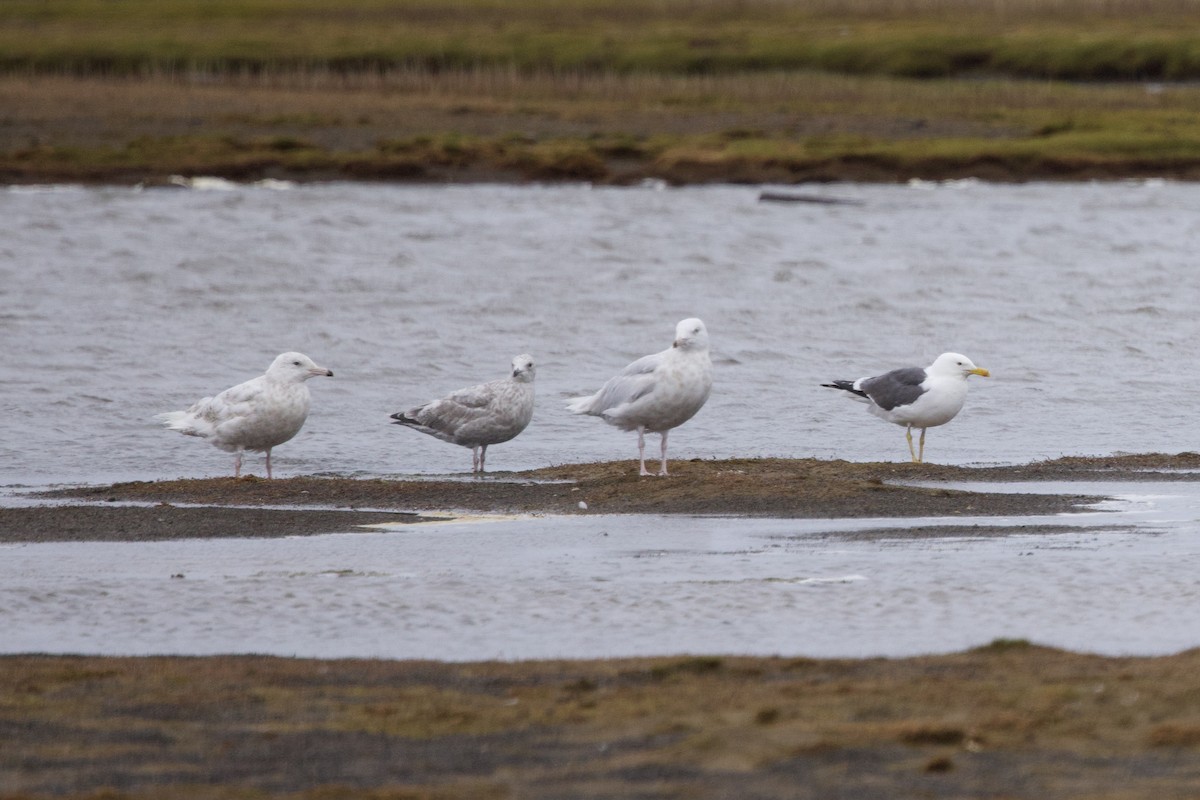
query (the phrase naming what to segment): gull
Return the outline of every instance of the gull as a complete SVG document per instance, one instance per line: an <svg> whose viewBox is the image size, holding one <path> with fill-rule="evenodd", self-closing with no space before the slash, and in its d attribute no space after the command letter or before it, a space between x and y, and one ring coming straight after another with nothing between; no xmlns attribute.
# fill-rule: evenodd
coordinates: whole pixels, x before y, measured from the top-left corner
<svg viewBox="0 0 1200 800"><path fill-rule="evenodd" d="M522 353L512 359L511 373L508 377L458 390L442 398L391 416L395 423L409 427L442 440L470 448L472 452L472 474L484 472L486 452L489 445L506 442L514 438L528 426L533 414L535 367L532 356Z"/></svg>
<svg viewBox="0 0 1200 800"><path fill-rule="evenodd" d="M970 375L989 376L989 371L978 367L965 355L949 352L941 355L927 368L912 367L896 369L875 377L861 378L855 381L837 380L822 386L839 390L852 399L868 404L868 410L880 418L905 427L910 454L914 463L922 463L926 429L947 423L957 415L963 406L968 389L967 379ZM921 428L919 451L914 451L912 433L913 428Z"/></svg>
<svg viewBox="0 0 1200 800"><path fill-rule="evenodd" d="M641 476L652 475L646 468L644 433L648 431L661 433L661 465L658 475L668 476L667 459L668 433L694 416L708 399L712 385L712 371L707 330L701 319L691 318L678 322L672 348L639 358L604 384L600 390L591 396L574 398L568 402L567 409L573 413L597 416L623 430L637 430Z"/></svg>
<svg viewBox="0 0 1200 800"><path fill-rule="evenodd" d="M272 478L271 449L293 438L303 426L310 408L310 393L305 381L314 376L333 376L332 370L317 366L307 355L296 352L286 352L276 357L265 374L225 390L213 397L205 397L186 410L163 413L155 416L167 428L188 435L207 439L216 447L235 454L235 477L240 477L243 451L265 451L267 477Z"/></svg>

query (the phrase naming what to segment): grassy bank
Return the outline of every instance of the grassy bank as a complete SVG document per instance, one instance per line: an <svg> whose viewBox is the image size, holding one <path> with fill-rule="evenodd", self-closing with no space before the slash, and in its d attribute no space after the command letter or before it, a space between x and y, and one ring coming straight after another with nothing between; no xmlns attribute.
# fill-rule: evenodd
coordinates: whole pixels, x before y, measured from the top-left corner
<svg viewBox="0 0 1200 800"><path fill-rule="evenodd" d="M1159 176L1200 179L1200 89L1188 83L1136 83L1200 78L1200 40L1188 0L995 0L811 0L791 4L768 0L546 0L431 2L280 0L219 0L202 4L171 0L60 0L11 0L0 5L0 181L166 182L173 172L245 179L525 180L782 182L975 177L1002 180Z"/></svg>
<svg viewBox="0 0 1200 800"><path fill-rule="evenodd" d="M1108 178L1135 176L1200 177L1200 88L997 81L924 81L801 73L726 76L522 74L507 69L433 74L419 71L347 75L326 72L267 76L114 78L0 77L0 180L10 182L69 181L164 183L171 174L209 174L238 179L571 180L623 184L656 177L675 184L707 181L774 182L976 177L999 180Z"/></svg>
<svg viewBox="0 0 1200 800"><path fill-rule="evenodd" d="M978 2L971 0L879 0L784 2L772 0L657 0L648 3L605 0L459 0L455 2L366 0L337 4L316 0L218 0L198 4L181 0L55 0L7 0L0 8L0 68L92 75L202 70L213 72L313 69L353 72L416 68L433 71L501 67L530 71L702 74L803 70L929 78L977 74L1077 80L1185 80L1200 77L1200 33L1194 26L1195 5L1184 0L1086 0Z"/></svg>

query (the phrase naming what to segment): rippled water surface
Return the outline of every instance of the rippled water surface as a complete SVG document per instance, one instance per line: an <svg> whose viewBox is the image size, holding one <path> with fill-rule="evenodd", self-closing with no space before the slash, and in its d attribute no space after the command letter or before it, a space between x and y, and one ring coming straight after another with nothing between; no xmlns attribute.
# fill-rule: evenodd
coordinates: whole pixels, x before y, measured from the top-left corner
<svg viewBox="0 0 1200 800"><path fill-rule="evenodd" d="M488 453L493 471L635 456L634 437L562 410L565 397L590 391L632 359L668 346L677 319L702 316L713 340L716 383L709 405L671 437L673 457L784 456L905 460L903 433L818 385L930 360L945 349L963 351L994 376L973 380L965 412L929 435L927 458L946 463L1019 463L1053 456L1198 449L1200 185L1167 183L999 186L968 182L943 185L815 187L859 205L760 204L756 187L646 188L325 185L153 190L58 188L0 190L0 483L10 494L45 484L228 475L232 458L202 442L159 429L150 418L260 373L281 350L302 349L337 376L312 380L313 410L301 435L275 451L276 473L363 476L463 472L469 452L388 424L388 413L505 372L512 354L532 352L539 366L535 421L521 437ZM1060 533L977 538L829 538L837 529L898 526L898 521L801 521L588 516L411 526L399 530L280 540L0 545L0 652L252 652L464 659L700 652L887 655L953 650L1005 635L1101 653L1158 653L1200 645L1196 569L1200 500L1190 485L1139 486L1117 513L1036 521L1076 527ZM1069 491L1127 492L1111 486Z"/></svg>
<svg viewBox="0 0 1200 800"><path fill-rule="evenodd" d="M1048 456L1200 448L1194 408L1200 365L1196 311L1200 295L1200 185L1169 183L998 186L970 182L932 186L835 186L811 190L862 202L846 207L759 203L757 187L656 188L316 185L284 189L245 187L219 191L56 188L0 190L0 337L4 344L0 405L0 485L224 475L233 459L200 441L159 430L150 418L260 373L279 351L299 348L336 372L336 378L312 380L313 411L301 435L275 452L278 474L386 475L468 469L469 452L387 424L389 412L504 373L512 354L529 351L539 363L539 402L532 426L517 440L489 452L489 467L501 470L635 455L633 436L563 411L563 398L592 390L631 359L668 346L677 319L699 315L710 327L717 383L707 408L671 437L674 457L787 456L881 460L906 458L903 433L818 385L928 360L947 349L963 351L995 376L973 380L966 410L952 424L929 432L929 460L951 463L1023 462Z"/></svg>

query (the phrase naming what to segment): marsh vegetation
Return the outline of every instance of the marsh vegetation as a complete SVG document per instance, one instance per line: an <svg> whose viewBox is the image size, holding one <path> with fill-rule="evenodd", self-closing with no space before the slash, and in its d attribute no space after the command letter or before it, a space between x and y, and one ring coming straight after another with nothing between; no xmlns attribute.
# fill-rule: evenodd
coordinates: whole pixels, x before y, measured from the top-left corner
<svg viewBox="0 0 1200 800"><path fill-rule="evenodd" d="M928 78L983 74L1025 78L1076 80L1186 80L1200 75L1200 36L1190 24L1196 8L1185 0L991 0L877 0L780 2L776 0L647 0L629 3L612 0L464 0L460 2L368 0L333 5L317 0L222 0L199 5L178 0L133 0L117 4L88 0L66 0L48 5L34 0L10 0L0 12L0 63L7 68L89 75L203 71L217 73L324 69L346 73L379 72L403 68L436 71L505 68L529 73L728 74L799 70Z"/></svg>
<svg viewBox="0 0 1200 800"><path fill-rule="evenodd" d="M264 798L634 797L647 796L806 798L848 793L861 798L994 796L1050 799L1082 797L1130 798L1194 796L1200 785L1195 764L1200 735L1194 677L1200 656L1196 650L1165 658L1098 658L1003 640L966 653L926 658L849 660L697 657L561 662L439 664L431 662L323 661L254 657L128 659L33 656L0 657L0 728L12 732L0 754L0 792L7 798Z"/></svg>
<svg viewBox="0 0 1200 800"><path fill-rule="evenodd" d="M399 4L375 0L344 4L242 0L204 4L78 0L52 4L15 0L0 10L0 177L8 180L161 181L173 172L259 177L467 180L713 181L901 180L913 177L1070 178L1200 174L1200 90L1187 83L1200 74L1200 34L1194 33L1192 4L1177 0L970 3L965 0L865 0L850 3L699 0L626 3L592 0Z"/></svg>

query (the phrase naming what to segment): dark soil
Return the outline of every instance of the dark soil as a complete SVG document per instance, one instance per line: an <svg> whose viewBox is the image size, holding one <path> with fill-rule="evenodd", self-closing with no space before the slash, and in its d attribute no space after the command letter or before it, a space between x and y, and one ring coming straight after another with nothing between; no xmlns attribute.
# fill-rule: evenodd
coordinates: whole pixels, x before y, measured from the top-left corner
<svg viewBox="0 0 1200 800"><path fill-rule="evenodd" d="M150 507L138 507L105 505L74 505L31 508L0 508L0 542L79 541L148 541L189 538L261 537L316 534L360 530L359 526L383 523L416 522L422 520L417 514L306 510L288 510L220 507L216 506L184 507L163 503Z"/></svg>
<svg viewBox="0 0 1200 800"><path fill-rule="evenodd" d="M423 662L316 661L258 657L174 658L99 658L16 656L0 658L0 798L20 798L449 798L917 798L1187 798L1200 796L1200 697L1195 690L1200 650L1163 658L1103 658L1044 649L1019 642L1001 642L964 654L908 659L833 660L695 657L603 661L451 664Z"/></svg>
<svg viewBox="0 0 1200 800"><path fill-rule="evenodd" d="M374 523L419 521L419 514L617 514L638 513L789 517L793 518L1024 516L1071 512L1102 499L1094 496L977 492L951 488L955 482L1110 480L1200 480L1200 454L1182 453L1091 458L1075 457L1006 467L954 467L924 464L772 459L697 460L673 463L671 477L639 477L633 462L563 465L522 473L493 473L484 478L364 479L325 477L172 480L56 489L42 494L54 505L0 509L0 542L67 540L132 540L234 536L281 536L352 531Z"/></svg>
<svg viewBox="0 0 1200 800"><path fill-rule="evenodd" d="M1084 495L969 493L948 486L955 481L1023 481L1093 479L1135 480L1162 476L1162 469L1177 470L1200 464L1200 456L1185 455L1071 459L1012 467L982 468L942 467L932 464L824 462L813 459L751 458L673 463L671 477L640 477L631 462L572 464L520 473L496 473L480 479L343 479L339 477L295 477L281 480L219 479L136 482L107 486L62 488L42 494L55 505L0 509L0 542L67 540L141 540L228 536L284 536L345 532L373 523L419 521L418 513L554 513L638 513L823 518L846 517L932 517L1027 516L1074 511L1101 498ZM1196 477L1172 470L1170 477ZM918 481L933 486L911 486Z"/></svg>

